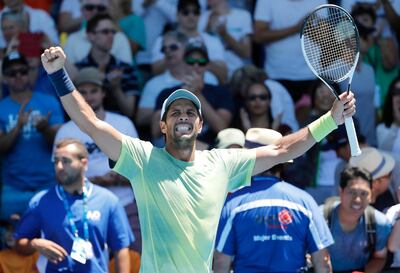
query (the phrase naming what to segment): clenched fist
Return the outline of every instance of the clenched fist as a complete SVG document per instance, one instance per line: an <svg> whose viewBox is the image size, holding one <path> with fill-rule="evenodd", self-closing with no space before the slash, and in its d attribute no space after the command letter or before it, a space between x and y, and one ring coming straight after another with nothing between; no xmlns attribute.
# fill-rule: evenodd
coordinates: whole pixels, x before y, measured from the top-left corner
<svg viewBox="0 0 400 273"><path fill-rule="evenodd" d="M41 60L44 68L48 74L51 74L63 68L66 60L66 56L62 48L60 47L51 47L47 49L46 48L43 54L41 56Z"/></svg>

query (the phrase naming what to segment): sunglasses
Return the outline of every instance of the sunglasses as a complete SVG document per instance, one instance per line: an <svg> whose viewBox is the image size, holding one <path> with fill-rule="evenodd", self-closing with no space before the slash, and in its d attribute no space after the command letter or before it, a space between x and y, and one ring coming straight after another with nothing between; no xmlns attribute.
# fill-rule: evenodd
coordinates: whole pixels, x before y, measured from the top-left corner
<svg viewBox="0 0 400 273"><path fill-rule="evenodd" d="M208 63L208 59L204 58L193 58L189 57L185 59L185 62L190 65L193 65L198 64L200 66L206 66Z"/></svg>
<svg viewBox="0 0 400 273"><path fill-rule="evenodd" d="M255 101L257 99L261 99L259 100L265 101L269 99L269 96L267 95L250 95L246 98L250 101Z"/></svg>
<svg viewBox="0 0 400 273"><path fill-rule="evenodd" d="M198 9L194 9L192 10L188 9L184 9L180 11L181 14L185 16L187 16L191 14L197 16L201 15L200 14L200 10Z"/></svg>
<svg viewBox="0 0 400 273"><path fill-rule="evenodd" d="M114 35L116 34L116 30L112 29L101 29L103 30L99 30L95 31L95 33L99 33L104 35L108 35L110 34Z"/></svg>
<svg viewBox="0 0 400 273"><path fill-rule="evenodd" d="M4 74L9 77L16 77L19 73L19 75L24 76L28 75L29 69L27 68L20 68L18 69L12 69L5 71L5 73Z"/></svg>
<svg viewBox="0 0 400 273"><path fill-rule="evenodd" d="M105 12L107 8L105 8L107 7L103 5L87 4L83 6L84 9L88 11L94 11L95 9L99 12Z"/></svg>
<svg viewBox="0 0 400 273"><path fill-rule="evenodd" d="M168 50L167 49L170 51L175 51L179 49L180 48L179 45L175 44L172 44L167 46L165 45L161 47L161 52L164 53Z"/></svg>

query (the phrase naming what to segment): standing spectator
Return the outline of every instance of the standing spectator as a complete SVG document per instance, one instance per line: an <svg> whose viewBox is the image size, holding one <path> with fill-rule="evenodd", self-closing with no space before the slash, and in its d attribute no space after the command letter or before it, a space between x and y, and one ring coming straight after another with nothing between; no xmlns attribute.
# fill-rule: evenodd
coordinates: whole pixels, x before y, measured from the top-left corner
<svg viewBox="0 0 400 273"><path fill-rule="evenodd" d="M0 101L0 153L2 157L2 179L1 208L0 218L8 219L11 214L16 213L21 215L25 210L29 201L36 192L47 188L53 184L54 172L51 161L51 149L56 132L63 122L63 113L59 103L54 97L37 92L31 91L28 74L29 68L27 60L17 52L12 52L3 59L2 68L4 80L9 87L10 95Z"/></svg>
<svg viewBox="0 0 400 273"><path fill-rule="evenodd" d="M391 265L390 269L391 271L386 270L385 273L395 273L399 272L400 268L400 203L389 208L386 214L387 217L392 224L392 231L389 238L388 243L388 249L392 252L394 253L394 259L392 264Z"/></svg>
<svg viewBox="0 0 400 273"><path fill-rule="evenodd" d="M95 143L93 139L79 129L75 122L69 121L62 126L58 131L55 138L55 143L66 138L74 138L83 143L88 151L88 167L85 173L86 177L93 183L106 187L110 190L117 196L124 207L128 205L134 201L134 197L128 181L125 178L110 170L108 158ZM110 124L115 128L127 135L137 138L138 136L136 129L131 121L127 117L104 110L103 102L105 95L105 91L103 88L104 75L95 67L88 67L80 70L77 76L74 80L75 84L87 103L89 104L99 119L105 121Z"/></svg>
<svg viewBox="0 0 400 273"><path fill-rule="evenodd" d="M234 272L283 272L301 272L307 268L306 254L310 253L315 272L331 272L329 253L326 248L333 244L333 239L328 227L313 198L305 192L283 181L280 176L283 167L281 163L268 171L252 177L251 186L245 187L231 194L227 199L223 208L218 228L216 243L216 252L214 256L214 273L229 273L232 265ZM283 136L279 133L271 129L252 128L247 131L245 148L253 148L277 143Z"/></svg>
<svg viewBox="0 0 400 273"><path fill-rule="evenodd" d="M52 19L48 13L40 9L35 9L25 5L23 0L4 0L5 7L0 11L0 18L4 12L12 11L20 13L27 18L26 22L28 22L28 28L29 32L34 33L44 33L49 39L52 45L58 45L59 43L58 33L53 19ZM6 48L6 43L2 31L0 29L0 48Z"/></svg>
<svg viewBox="0 0 400 273"><path fill-rule="evenodd" d="M78 69L91 66L98 68L101 72L105 73L105 87L107 90L107 97L105 101L105 105L106 109L118 112L131 118L133 118L135 112L137 99L140 95L136 68L118 58L118 55L112 54L112 46L115 41L116 27L114 22L108 14L98 14L91 18L88 22L86 30L91 46L89 53L79 62L75 64Z"/></svg>
<svg viewBox="0 0 400 273"><path fill-rule="evenodd" d="M356 157L350 158L349 163L353 166L359 167L369 171L372 177L372 187L370 204L376 209L382 212L384 212L390 207L397 203L395 197L396 193L392 193L389 189L390 184L391 180L391 175L395 165L395 162L393 158L389 153L381 151L375 148L371 147L362 148L362 154Z"/></svg>
<svg viewBox="0 0 400 273"><path fill-rule="evenodd" d="M118 201L117 197L107 190L91 183L86 179L84 173L88 163L88 154L84 145L75 139L67 139L57 143L54 155L54 166L58 184L50 189L40 193L32 199L29 208L22 218L15 234L16 241L16 249L22 254L28 255L37 250L41 255L38 264L42 272L80 272L84 273L95 272L108 272L109 248L117 259L116 266L116 271L122 273L129 273L129 246L134 240L124 211Z"/></svg>
<svg viewBox="0 0 400 273"><path fill-rule="evenodd" d="M383 117L383 121L377 127L376 132L378 143L378 148L391 153L395 160L396 164L393 170L392 180L392 191L395 192L400 188L400 75L394 79L390 85L389 89L384 106ZM400 193L397 196L397 201L400 202Z"/></svg>
<svg viewBox="0 0 400 273"><path fill-rule="evenodd" d="M179 0L178 3L177 21L178 21L176 29L179 32L183 33L189 40L194 42L198 41L204 44L207 50L209 57L209 64L207 69L215 75L222 85L227 79L227 68L224 56L224 48L221 42L217 38L210 35L203 31L198 31L198 24L201 12L201 8L198 0ZM163 57L163 53L161 51L161 45L162 37L159 37L154 44L152 52L153 61L152 68L154 74L159 74L165 70L165 61Z"/></svg>
<svg viewBox="0 0 400 273"><path fill-rule="evenodd" d="M227 0L208 0L209 10L201 14L199 21L199 29L219 38L223 44L225 49L225 53L224 58L228 68L228 80L233 72L245 64L250 62L251 52L251 41L250 36L252 33L252 20L251 15L247 10L231 7Z"/></svg>
<svg viewBox="0 0 400 273"><path fill-rule="evenodd" d="M128 178L132 185L138 205L144 245L141 262L141 271L155 273L184 271L188 273L202 273L211 272L212 255L218 220L227 192L249 184L251 175L259 173L276 165L296 157L303 153L333 130L339 124L343 124L345 118L353 116L355 111L355 100L353 94L345 92L334 103L330 111L318 120L297 132L284 137L275 145L265 146L249 150L239 149L214 149L210 151L198 151L196 145L196 138L203 128L202 108L205 114L209 114L209 106L204 102L204 109L199 98L190 91L183 89L176 90L164 102L160 116L159 125L166 140L166 147L158 148L147 142L125 136L108 124L96 118L94 113L81 96L72 83L65 69L66 55L60 47L53 47L45 50L42 56L42 62L54 85L69 116L79 125L80 129L92 137L108 157L116 163L114 170ZM204 64L204 60L198 60L194 60Z"/></svg>
<svg viewBox="0 0 400 273"><path fill-rule="evenodd" d="M299 40L298 34L303 23L304 17L316 7L327 2L324 0L301 0L297 1L285 0L258 0L256 4L254 19L254 41L265 45L265 52L266 58L264 61L264 68L270 78L278 81L284 85L290 93L295 103L300 100L303 94L308 94L309 88L315 78L311 71L308 67L303 57Z"/></svg>
<svg viewBox="0 0 400 273"><path fill-rule="evenodd" d="M379 273L384 267L387 254L387 249L386 245L391 230L391 226L384 214L379 211L367 206L371 200L372 176L367 170L349 166L342 172L340 182L340 201L335 203L328 209L326 203L320 208L331 212L325 214L335 243L328 248L331 257L333 272L350 272L355 271ZM367 229L366 226L367 209L372 211L371 213L375 223L374 229ZM372 240L370 232L374 232Z"/></svg>
<svg viewBox="0 0 400 273"><path fill-rule="evenodd" d="M163 101L175 90L179 88L183 88L191 91L198 96L203 106L204 112L204 124L203 129L199 136L198 140L204 143L206 148L212 145L218 132L229 127L233 116L234 108L233 99L227 89L221 86L210 85L204 82L204 75L209 64L209 59L206 47L199 41L188 43L185 52L184 59L186 63L186 67L185 74L180 85L170 88L165 89L158 95L156 106L156 110L153 114L152 135L154 141L163 137L158 122L160 122L162 105Z"/></svg>
<svg viewBox="0 0 400 273"><path fill-rule="evenodd" d="M81 10L85 23L85 27L83 27L79 30L68 35L67 39L65 43L65 50L69 57L69 61L72 63L76 63L82 60L89 52L91 48L91 42L88 36L88 33L86 29L87 22L97 14L103 14L108 12L108 0L81 0ZM128 38L120 31L116 31L115 34L111 49L111 53L116 57L125 63L132 64L132 55L130 47Z"/></svg>

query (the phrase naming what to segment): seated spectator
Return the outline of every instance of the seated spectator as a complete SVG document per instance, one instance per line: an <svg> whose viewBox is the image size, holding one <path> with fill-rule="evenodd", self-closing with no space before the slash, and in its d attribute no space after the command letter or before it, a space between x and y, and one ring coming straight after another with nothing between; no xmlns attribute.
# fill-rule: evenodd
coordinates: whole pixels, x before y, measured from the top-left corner
<svg viewBox="0 0 400 273"><path fill-rule="evenodd" d="M61 126L56 135L55 142L56 143L63 139L70 138L76 139L83 143L88 151L88 167L85 173L86 177L93 183L106 187L116 195L124 207L134 202L134 196L129 183L125 178L112 171L109 166L108 158L88 135L82 132L72 120ZM104 76L96 67L88 67L80 70L74 81L76 87L86 101L92 108L98 119L105 121L124 134L130 136L137 138L138 136L136 129L131 121L127 117L104 110L103 101L105 97L105 91L103 87Z"/></svg>
<svg viewBox="0 0 400 273"><path fill-rule="evenodd" d="M122 31L126 35L129 40L131 51L135 59L137 52L146 48L146 39L145 26L142 17L136 15L132 9L132 0L109 0L109 8L111 17L117 22Z"/></svg>
<svg viewBox="0 0 400 273"><path fill-rule="evenodd" d="M327 225L318 209L317 205L309 194L281 180L280 176L283 166L280 164L263 173L252 177L251 185L238 190L233 193L228 197L222 210L216 241L216 250L214 256L214 273L229 273L231 266L235 272L262 272L307 272L306 254L310 252L315 272L331 272L329 254L326 248L334 243ZM247 131L245 148L254 148L277 143L283 136L279 133L270 129L252 128Z"/></svg>
<svg viewBox="0 0 400 273"><path fill-rule="evenodd" d="M245 65L234 72L229 83L229 87L234 98L235 104L235 108L239 109L244 106L244 103L246 99L246 92L248 85L254 82L264 82L265 86L268 88L272 95L270 104L271 108L271 112L273 119L277 119L280 114L279 118L283 124L287 124L292 130L298 130L299 126L294 113L294 103L285 87L278 82L267 78L266 73L262 70L253 65ZM234 127L240 127L241 119L240 121L239 111L236 111L233 120Z"/></svg>
<svg viewBox="0 0 400 273"><path fill-rule="evenodd" d="M56 132L63 122L63 112L59 103L54 97L36 92L32 92L28 76L29 68L27 60L17 52L12 52L3 59L2 70L4 80L9 87L10 95L4 98L0 102L0 154L2 158L2 179L1 208L0 219L7 219L12 213L22 214L25 210L30 199L37 192L47 188L53 184L54 174L51 161L51 149Z"/></svg>
<svg viewBox="0 0 400 273"><path fill-rule="evenodd" d="M75 139L67 139L57 143L54 155L54 167L58 184L51 188L38 194L31 200L29 209L23 216L14 236L16 240L16 248L21 254L30 255L36 251L40 253L39 263L44 272L75 272L79 273L100 272L108 272L109 253L110 249L116 258L116 272L129 273L129 245L133 242L134 238L130 230L126 215L116 196L107 190L88 181L84 174L88 163L88 154L84 145Z"/></svg>
<svg viewBox="0 0 400 273"><path fill-rule="evenodd" d="M384 214L368 205L371 199L372 190L372 177L370 173L363 169L349 166L342 172L340 182L340 200L325 203L321 208L328 222L329 227L333 236L335 243L328 248L332 263L333 272L351 272L355 271L368 272L381 272L385 264L387 253L387 249L386 245L391 229L391 225ZM374 222L374 226L367 228L366 221L371 223ZM366 219L373 216L374 220Z"/></svg>
<svg viewBox="0 0 400 273"><path fill-rule="evenodd" d="M105 87L107 90L107 97L105 101L105 105L106 109L118 112L127 116L133 118L135 111L137 98L140 96L138 84L137 73L136 68L125 62L112 53L112 46L115 41L116 27L111 17L107 14L98 14L91 18L88 22L86 30L87 32L87 37L91 44L91 48L88 54L79 62L75 64L78 69L91 66L98 68L101 72L105 73Z"/></svg>
<svg viewBox="0 0 400 273"><path fill-rule="evenodd" d="M386 212L387 209L397 203L395 197L396 193L393 194L389 189L389 187L391 180L391 175L394 168L395 164L394 158L388 153L382 151L372 147L366 147L361 149L362 154L356 157L352 157L349 161L350 165L365 169L371 173L372 179L372 184L371 199L370 204L376 209L382 212Z"/></svg>
<svg viewBox="0 0 400 273"><path fill-rule="evenodd" d="M236 148L244 148L245 142L245 135L241 130L234 128L227 128L225 129L220 131L217 135L215 143L215 148L225 149Z"/></svg>
<svg viewBox="0 0 400 273"><path fill-rule="evenodd" d="M207 50L203 44L197 42L195 43L189 43L185 51L184 59L186 63L186 73L182 80L182 84L171 88L167 88L158 95L156 106L156 110L153 115L152 132L153 142L162 139L162 133L159 126L159 121L165 118L160 116L163 101L176 89L181 88L189 90L198 96L202 104L204 122L202 130L197 139L203 143L202 147L206 147L212 144L218 132L230 126L234 109L233 100L228 90L221 86L210 85L204 82L204 74L207 69L209 59Z"/></svg>
<svg viewBox="0 0 400 273"><path fill-rule="evenodd" d="M365 62L364 57L373 44L374 20L372 16L363 14L355 14L354 19L360 35L360 55L359 62L355 70L352 82L352 89L357 99L357 112L355 116L359 123L359 127L361 134L366 138L366 143L370 146L377 146L376 131L376 105L375 101L376 91L376 82L374 70L372 66ZM340 83L340 90L346 90L348 82L344 81Z"/></svg>
<svg viewBox="0 0 400 273"><path fill-rule="evenodd" d="M400 75L391 82L384 106L383 117L382 123L378 124L376 131L377 138L378 144L378 148L391 153L395 160L396 164L393 170L392 180L391 187L392 192L396 192L400 187ZM399 203L400 201L400 193L396 196Z"/></svg>
<svg viewBox="0 0 400 273"><path fill-rule="evenodd" d="M186 77L187 71L187 66L184 59L185 51L187 44L187 39L185 35L176 31L170 31L163 35L162 47L161 50L163 51L166 65L166 71L161 74L154 77L148 81L144 87L140 100L136 117L136 123L140 126L146 126L145 130L150 127L152 115L155 109L157 97L163 89L173 87L182 83ZM214 75L207 70L204 74L204 82L208 84L217 85L218 81Z"/></svg>
<svg viewBox="0 0 400 273"><path fill-rule="evenodd" d="M251 40L250 36L252 33L252 20L250 12L244 9L231 7L228 0L214 0L209 2L209 10L201 14L199 21L199 27L200 31L204 31L219 38L219 39L224 46L224 58L228 68L228 80L233 72L247 63L250 63L251 51Z"/></svg>
<svg viewBox="0 0 400 273"><path fill-rule="evenodd" d="M52 44L44 33L32 33L28 32L28 25L26 21L27 20L22 13L13 11L3 12L1 19L1 26L7 46L4 50L4 55L14 51L18 51L27 58L29 66L29 75L30 83L34 92L40 92L52 95L55 95L55 90L49 81L40 61L40 54L42 53L42 49L48 47ZM2 86L2 95L5 96L9 95L9 88L3 81ZM3 54L0 53L1 57Z"/></svg>
<svg viewBox="0 0 400 273"><path fill-rule="evenodd" d="M58 45L59 43L58 33L53 19L48 13L40 9L36 9L32 8L24 3L24 1L5 1L5 6L0 12L0 17L2 17L3 13L12 11L13 12L21 13L24 17L28 23L28 31L32 33L42 33L46 35L50 41L52 45ZM6 48L6 41L2 31L0 29L0 48Z"/></svg>
<svg viewBox="0 0 400 273"><path fill-rule="evenodd" d="M268 88L263 82L254 82L249 84L247 88L245 88L244 106L240 110L241 124L240 128L245 132L251 128L269 128L275 130L282 125L281 121L283 113L281 113L275 118L272 117L271 104L272 98L271 93Z"/></svg>
<svg viewBox="0 0 400 273"><path fill-rule="evenodd" d="M98 14L104 14L108 12L108 0L81 0L81 11L85 22L85 26L78 31L72 33L68 36L64 47L65 51L68 56L69 62L76 63L80 61L88 55L91 48L91 41L88 36L89 33L86 29L86 25L89 20ZM130 49L129 40L122 32L116 31L114 34L114 38L111 49L111 53L117 58L126 63L132 64L132 54ZM110 18L111 22L113 20Z"/></svg>
<svg viewBox="0 0 400 273"><path fill-rule="evenodd" d="M84 21L83 16L81 11L81 7L80 0L62 0L61 2L60 9L58 14L57 23L58 28L60 32L71 33L77 31L81 28ZM103 9L104 5L96 5L94 4L88 8L94 11L96 10Z"/></svg>
<svg viewBox="0 0 400 273"><path fill-rule="evenodd" d="M146 38L145 47L138 52L136 56L136 60L139 69L144 78L144 83L154 75L153 74L151 66L152 62L152 49L158 37L171 25L176 22L176 10L177 0L170 1L160 0L136 0L131 2L133 11L142 18L144 22ZM201 0L204 2L208 0Z"/></svg>
<svg viewBox="0 0 400 273"><path fill-rule="evenodd" d="M178 0L177 25L176 30L186 35L189 41L200 41L205 45L210 61L207 69L215 75L218 79L220 84L224 84L227 79L227 67L225 62L223 45L218 39L204 32L198 32L198 23L201 11L201 8L198 0ZM152 52L152 69L154 74L162 73L165 69L165 60L161 51L162 37L159 37L154 44Z"/></svg>
<svg viewBox="0 0 400 273"><path fill-rule="evenodd" d="M13 234L20 219L20 215L15 214L10 217L9 221L8 219L1 222L1 227L6 229L2 235L2 239L5 243L5 248L0 250L0 272L5 273L39 273L36 263L39 256L39 252L35 252L31 255L22 255L17 252L15 248L15 239L13 238Z"/></svg>
<svg viewBox="0 0 400 273"><path fill-rule="evenodd" d="M304 96L309 96L310 89L315 79L315 77L307 65L303 57L300 43L299 42L299 32L304 22L304 18L316 7L329 1L324 0L307 0L291 1L287 0L281 1L257 0L254 13L254 32L253 39L255 42L264 46L265 58L263 66L269 78L276 80L283 84L292 97L295 104Z"/></svg>
<svg viewBox="0 0 400 273"><path fill-rule="evenodd" d="M385 273L394 273L399 272L400 268L400 203L397 204L389 208L386 214L387 217L392 224L392 231L389 238L388 243L388 249L392 252L394 253L394 258L393 262L390 267L390 271L386 270Z"/></svg>

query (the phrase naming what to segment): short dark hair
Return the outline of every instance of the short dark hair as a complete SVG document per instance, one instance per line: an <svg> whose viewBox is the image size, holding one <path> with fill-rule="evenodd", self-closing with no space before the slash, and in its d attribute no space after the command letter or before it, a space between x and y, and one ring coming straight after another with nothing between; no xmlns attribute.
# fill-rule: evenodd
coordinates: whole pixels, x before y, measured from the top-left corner
<svg viewBox="0 0 400 273"><path fill-rule="evenodd" d="M107 20L114 22L111 16L107 13L100 13L98 14L97 14L90 19L89 19L87 23L86 30L87 33L91 33L95 32L95 30L100 21Z"/></svg>
<svg viewBox="0 0 400 273"><path fill-rule="evenodd" d="M200 10L200 8L201 8L198 0L179 0L178 3L177 8L178 12L183 10L187 8L189 6L193 6L198 9Z"/></svg>
<svg viewBox="0 0 400 273"><path fill-rule="evenodd" d="M342 172L340 176L340 187L342 190L347 187L347 186L351 180L358 178L360 178L368 182L370 188L372 188L372 175L366 170L362 168L352 166L348 165Z"/></svg>

